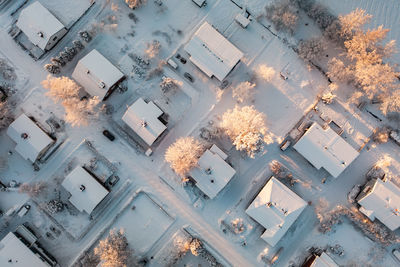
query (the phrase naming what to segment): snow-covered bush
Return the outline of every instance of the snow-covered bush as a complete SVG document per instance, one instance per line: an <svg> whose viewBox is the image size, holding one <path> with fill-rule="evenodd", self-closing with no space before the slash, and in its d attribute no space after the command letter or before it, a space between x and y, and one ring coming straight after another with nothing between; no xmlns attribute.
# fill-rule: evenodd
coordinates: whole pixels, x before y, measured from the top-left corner
<svg viewBox="0 0 400 267"><path fill-rule="evenodd" d="M201 241L195 238L195 240L194 238L190 244L190 249L191 253L195 256L198 256L202 254L204 250L203 246Z"/></svg>
<svg viewBox="0 0 400 267"><path fill-rule="evenodd" d="M50 59L50 61L52 64L60 67L65 66L66 62L60 57L56 57L58 56L55 57Z"/></svg>
<svg viewBox="0 0 400 267"><path fill-rule="evenodd" d="M302 41L299 42L298 49L299 56L306 60L310 60L310 61L318 59L323 55L323 53L326 49L326 45L324 41L320 38L313 38L308 40Z"/></svg>
<svg viewBox="0 0 400 267"><path fill-rule="evenodd" d="M252 99L254 95L254 87L257 85L248 81L247 81L239 83L236 87L233 88L232 92L232 96L236 99L238 103L242 103L248 100L252 100Z"/></svg>
<svg viewBox="0 0 400 267"><path fill-rule="evenodd" d="M129 264L131 264L133 251L129 246L127 239L124 234L122 230L117 231L111 230L107 238L103 240L102 239L94 250L94 254L98 256L102 262L101 266L106 267L122 267L133 266Z"/></svg>
<svg viewBox="0 0 400 267"><path fill-rule="evenodd" d="M147 0L125 0L125 1L128 5L130 8L135 9L145 4L146 4Z"/></svg>
<svg viewBox="0 0 400 267"><path fill-rule="evenodd" d="M82 50L84 47L84 46L80 40L75 40L71 43L73 43L73 47L78 50Z"/></svg>
<svg viewBox="0 0 400 267"><path fill-rule="evenodd" d="M222 120L220 126L226 135L231 139L237 150L246 152L249 157L254 158L256 153L262 150L263 142L268 144L273 142L272 135L267 132L266 121L266 115L258 111L252 106L248 106L240 107L236 106L236 107L225 112L222 116Z"/></svg>
<svg viewBox="0 0 400 267"><path fill-rule="evenodd" d="M20 193L24 193L30 196L31 197L36 197L41 194L45 193L45 192L47 189L47 183L43 181L38 181L40 182L28 183L24 183L19 186L19 191Z"/></svg>
<svg viewBox="0 0 400 267"><path fill-rule="evenodd" d="M60 200L56 199L51 199L46 205L46 210L51 214L57 213L63 211L64 207L64 205Z"/></svg>
<svg viewBox="0 0 400 267"><path fill-rule="evenodd" d="M172 91L174 91L180 88L183 84L182 82L169 77L163 77L163 78L160 84L159 85L161 89L162 92L165 93Z"/></svg>
<svg viewBox="0 0 400 267"><path fill-rule="evenodd" d="M336 95L335 95L331 92L328 92L324 93L321 97L322 102L326 104L331 104L336 97Z"/></svg>
<svg viewBox="0 0 400 267"><path fill-rule="evenodd" d="M12 122L13 120L12 110L8 102L6 101L2 102L0 102L0 130L7 128Z"/></svg>
<svg viewBox="0 0 400 267"><path fill-rule="evenodd" d="M293 34L297 26L298 20L298 11L297 6L288 0L284 0L282 1L276 1L270 5L266 6L266 16L273 24L277 31L286 31Z"/></svg>
<svg viewBox="0 0 400 267"><path fill-rule="evenodd" d="M192 137L183 137L176 140L167 150L165 154L165 161L169 163L172 169L179 175L183 177L193 168L197 165L199 157L203 154L204 148L202 144L197 140Z"/></svg>
<svg viewBox="0 0 400 267"><path fill-rule="evenodd" d="M60 67L56 65L52 64L46 64L44 67L44 69L48 71L49 73L54 74L59 74L60 72Z"/></svg>

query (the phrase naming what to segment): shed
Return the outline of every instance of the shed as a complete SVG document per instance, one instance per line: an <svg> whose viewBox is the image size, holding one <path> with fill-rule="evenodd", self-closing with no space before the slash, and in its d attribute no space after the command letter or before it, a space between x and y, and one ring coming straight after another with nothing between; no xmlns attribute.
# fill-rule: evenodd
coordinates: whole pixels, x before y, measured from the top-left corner
<svg viewBox="0 0 400 267"><path fill-rule="evenodd" d="M118 83L124 79L124 74L100 53L95 49L94 49L86 55L86 56L79 60L72 74L72 78L76 80L85 90L89 95L99 97L100 101L106 99L111 93Z"/></svg>
<svg viewBox="0 0 400 267"><path fill-rule="evenodd" d="M44 51L51 49L62 37L66 34L67 30L63 24L46 8L39 2L37 1L24 8L21 12L17 21L16 26L27 36L31 43L38 47Z"/></svg>
<svg viewBox="0 0 400 267"><path fill-rule="evenodd" d="M68 174L62 183L62 185L71 195L69 200L79 211L84 212L91 214L92 212L103 199L107 196L109 192L90 174L86 170L80 166L78 166L72 171Z"/></svg>
<svg viewBox="0 0 400 267"><path fill-rule="evenodd" d="M143 141L150 147L160 135L165 131L167 127L158 119L163 113L163 111L151 101L147 103L141 98L140 98L130 106L125 113L122 118L122 119Z"/></svg>
<svg viewBox="0 0 400 267"><path fill-rule="evenodd" d="M28 117L24 114L22 114L8 127L7 134L16 144L15 150L25 159L34 162L44 154L50 147L54 142L41 128Z"/></svg>
<svg viewBox="0 0 400 267"><path fill-rule="evenodd" d="M260 237L264 240L271 246L275 246L300 215L306 206L307 204L305 201L274 177L272 177L246 210L247 214L266 229Z"/></svg>
<svg viewBox="0 0 400 267"><path fill-rule="evenodd" d="M199 158L198 162L198 166L190 171L190 175L196 182L196 184L200 190L204 193L211 199L217 196L217 195L229 182L235 174L236 172L226 161L227 155L214 144L210 149L205 151L203 155Z"/></svg>
<svg viewBox="0 0 400 267"><path fill-rule="evenodd" d="M190 55L190 61L199 68L210 78L214 76L221 81L225 78L238 63L243 56L243 53L228 40L211 25L208 22L204 22L194 34L191 40L186 45L184 48L186 52Z"/></svg>
<svg viewBox="0 0 400 267"><path fill-rule="evenodd" d="M359 154L356 150L334 131L328 126L325 130L318 124L314 122L310 128L305 133L298 142L294 145L294 149L300 153L304 157L316 168L319 169L322 167L334 177L337 178L353 161Z"/></svg>

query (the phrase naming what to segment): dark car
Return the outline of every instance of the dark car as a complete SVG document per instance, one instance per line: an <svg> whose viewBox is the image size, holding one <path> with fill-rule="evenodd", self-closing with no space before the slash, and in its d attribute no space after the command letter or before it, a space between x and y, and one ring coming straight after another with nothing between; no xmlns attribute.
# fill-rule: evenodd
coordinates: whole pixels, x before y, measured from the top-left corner
<svg viewBox="0 0 400 267"><path fill-rule="evenodd" d="M103 135L109 139L110 141L114 141L115 140L115 136L109 131L108 130L104 130L103 133Z"/></svg>
<svg viewBox="0 0 400 267"><path fill-rule="evenodd" d="M194 79L192 75L186 72L184 73L184 77L188 80L193 83L194 81Z"/></svg>

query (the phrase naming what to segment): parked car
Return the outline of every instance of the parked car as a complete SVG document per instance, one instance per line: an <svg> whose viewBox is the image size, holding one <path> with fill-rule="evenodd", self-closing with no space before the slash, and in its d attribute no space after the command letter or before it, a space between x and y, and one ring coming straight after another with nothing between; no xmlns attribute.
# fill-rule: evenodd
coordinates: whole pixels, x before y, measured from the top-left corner
<svg viewBox="0 0 400 267"><path fill-rule="evenodd" d="M119 177L115 175L113 175L108 181L108 185L113 186L119 181Z"/></svg>
<svg viewBox="0 0 400 267"><path fill-rule="evenodd" d="M104 130L103 133L103 135L109 139L110 141L114 141L115 140L115 136L109 131L108 130Z"/></svg>
<svg viewBox="0 0 400 267"><path fill-rule="evenodd" d="M18 215L19 217L23 217L26 213L27 214L31 207L31 206L27 204L28 205L25 205L19 210Z"/></svg>
<svg viewBox="0 0 400 267"><path fill-rule="evenodd" d="M193 83L194 81L194 79L192 75L186 72L184 73L184 77L188 80Z"/></svg>

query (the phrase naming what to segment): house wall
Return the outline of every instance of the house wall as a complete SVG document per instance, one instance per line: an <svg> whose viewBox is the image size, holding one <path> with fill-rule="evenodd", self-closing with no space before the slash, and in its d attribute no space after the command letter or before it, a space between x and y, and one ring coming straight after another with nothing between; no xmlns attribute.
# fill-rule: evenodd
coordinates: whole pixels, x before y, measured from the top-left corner
<svg viewBox="0 0 400 267"><path fill-rule="evenodd" d="M62 29L52 36L51 37L45 48L46 51L49 50L55 46L62 38L67 32L67 30L66 28L62 28ZM54 40L52 39L57 38Z"/></svg>

